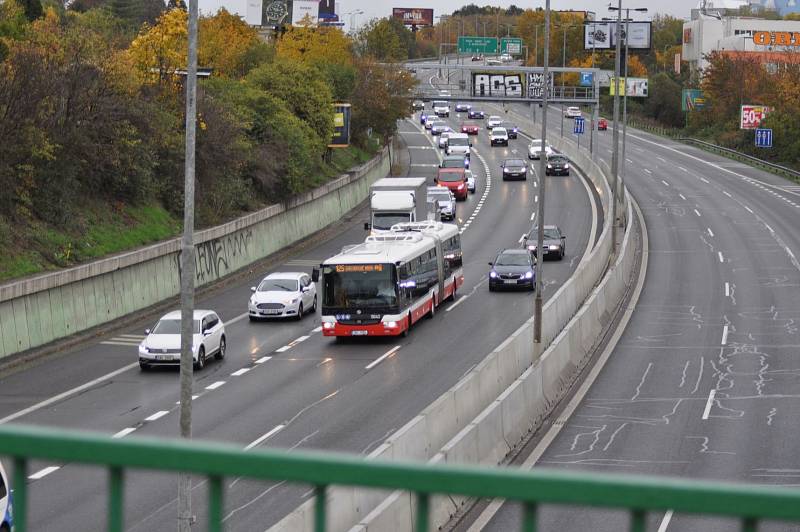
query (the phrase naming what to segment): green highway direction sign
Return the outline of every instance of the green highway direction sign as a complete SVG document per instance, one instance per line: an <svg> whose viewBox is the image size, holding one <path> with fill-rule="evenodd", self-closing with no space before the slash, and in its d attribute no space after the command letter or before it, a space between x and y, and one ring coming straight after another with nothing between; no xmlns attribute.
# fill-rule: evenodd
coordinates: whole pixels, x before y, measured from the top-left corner
<svg viewBox="0 0 800 532"><path fill-rule="evenodd" d="M465 53L496 54L497 52L497 39L493 37L463 36L458 37L458 53Z"/></svg>
<svg viewBox="0 0 800 532"><path fill-rule="evenodd" d="M512 55L521 55L522 51L522 38L501 38L501 53L506 53Z"/></svg>

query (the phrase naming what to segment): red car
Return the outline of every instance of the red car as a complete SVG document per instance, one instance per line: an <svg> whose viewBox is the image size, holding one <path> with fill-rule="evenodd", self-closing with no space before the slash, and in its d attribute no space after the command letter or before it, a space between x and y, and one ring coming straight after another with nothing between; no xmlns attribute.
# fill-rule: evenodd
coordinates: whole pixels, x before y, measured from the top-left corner
<svg viewBox="0 0 800 532"><path fill-rule="evenodd" d="M598 119L597 128L598 130L602 130L604 131L608 129L608 121L604 118L600 118Z"/></svg>
<svg viewBox="0 0 800 532"><path fill-rule="evenodd" d="M457 200L466 200L468 196L468 189L466 179L465 168L439 168L435 181L438 186L448 187Z"/></svg>
<svg viewBox="0 0 800 532"><path fill-rule="evenodd" d="M472 123L462 123L461 128L461 132L464 133L471 135L477 135L479 131L479 128L476 124Z"/></svg>

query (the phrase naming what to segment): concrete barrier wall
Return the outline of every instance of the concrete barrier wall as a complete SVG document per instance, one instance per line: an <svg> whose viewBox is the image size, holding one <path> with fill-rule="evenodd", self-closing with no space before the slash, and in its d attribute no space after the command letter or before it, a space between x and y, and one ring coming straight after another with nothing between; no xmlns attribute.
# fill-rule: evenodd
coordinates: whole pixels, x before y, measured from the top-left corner
<svg viewBox="0 0 800 532"><path fill-rule="evenodd" d="M53 272L0 285L0 358L24 351L93 327L145 308L179 294L180 284L180 239L177 238L65 270ZM384 150L381 154L352 172L314 190L278 205L273 205L225 224L200 231L195 235L196 287L213 282L324 228L337 220L367 198L369 187L374 181L389 174L390 166L389 150Z"/></svg>
<svg viewBox="0 0 800 532"><path fill-rule="evenodd" d="M607 269L611 250L610 226L606 223L597 244L566 283L548 300L543 309L542 344L545 349L558 337L573 318L582 317L580 327L576 326L570 342L558 341L553 347L556 352L543 370L532 350L532 319L524 324L449 390L392 436L369 456L373 459L392 460L430 460L441 452L446 461L495 464L517 445L524 434L536 427L568 387L577 368L609 319L622 294L617 292L604 297L597 287ZM383 516L384 511L393 516L409 516L412 512L407 506L397 509L394 505L408 504L413 498L393 495L393 505L380 500L370 504L373 499L361 498L356 508L348 504L339 506L329 505L329 524L350 523L343 528L331 527L332 532L363 530L398 530L411 528L384 528L377 523L398 523L399 518ZM558 150L567 154L590 179L599 194L607 221L610 191L606 174L584 151L579 151L575 144L558 139L553 144ZM313 501L308 501L271 528L271 532L312 531ZM584 303L593 296L604 304L602 309L578 314ZM532 366L539 368L526 386L509 391L520 376L531 373ZM521 397L527 408L521 411L511 405ZM451 497L436 498L445 505L453 504ZM445 507L437 507L437 515L449 514ZM349 488L332 487L331 493L336 494ZM501 394L513 394L512 400L500 400ZM572 345L587 348L571 350ZM507 417L503 423L503 410ZM580 330L585 325L589 331Z"/></svg>

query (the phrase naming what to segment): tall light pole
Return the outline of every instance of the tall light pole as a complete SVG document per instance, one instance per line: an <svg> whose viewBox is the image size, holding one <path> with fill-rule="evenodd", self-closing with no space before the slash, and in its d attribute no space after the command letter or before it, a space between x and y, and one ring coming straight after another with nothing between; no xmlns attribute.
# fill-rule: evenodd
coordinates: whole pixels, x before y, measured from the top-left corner
<svg viewBox="0 0 800 532"><path fill-rule="evenodd" d="M544 41L543 80L543 91L542 104L543 108L542 119L541 150L538 178L539 183L538 198L539 202L536 222L538 226L537 237L537 262L535 272L536 281L535 286L534 317L533 329L534 333L534 356L539 357L542 353L541 345L542 315L542 295L544 226L545 184L546 155L545 148L546 144L548 95L549 87L549 37L550 15L550 0L545 1Z"/></svg>
<svg viewBox="0 0 800 532"><path fill-rule="evenodd" d="M625 56L623 94L623 120L622 143L622 151L620 159L618 163L621 167L620 174L624 180L626 178L625 171L626 163L625 159L627 131L627 79L628 71L629 31L630 11L643 12L647 12L647 8L625 8L625 33L624 37L625 41ZM616 89L615 94L619 92L618 74L617 73ZM617 192L622 190L621 183L617 182ZM617 32L617 43L619 49L620 36ZM615 8L609 6L609 10L615 10ZM620 5L619 11L620 15L622 10ZM617 146L615 142L615 151Z"/></svg>
<svg viewBox="0 0 800 532"><path fill-rule="evenodd" d="M193 329L195 267L193 234L194 230L195 162L196 130L197 59L198 21L198 0L188 0L188 54L186 88L184 218L184 222L181 250L181 340L179 414L179 425L181 438L191 439L191 398L193 383ZM193 521L191 506L191 476L186 473L180 473L178 481L178 532L189 532Z"/></svg>
<svg viewBox="0 0 800 532"><path fill-rule="evenodd" d="M611 172L612 176L611 195L611 221L612 253L616 255L616 243L617 183L619 178L618 171L619 155L618 151L619 147L619 87L621 43L621 28L622 0L618 0L618 14L615 29L616 38L615 61L615 68L613 108L613 130L612 145L613 143Z"/></svg>

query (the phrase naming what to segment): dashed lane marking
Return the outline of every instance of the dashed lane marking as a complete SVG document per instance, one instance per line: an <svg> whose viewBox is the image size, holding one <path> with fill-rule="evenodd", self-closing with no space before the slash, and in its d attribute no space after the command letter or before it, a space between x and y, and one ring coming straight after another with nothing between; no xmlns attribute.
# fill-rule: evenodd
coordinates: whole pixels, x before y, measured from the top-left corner
<svg viewBox="0 0 800 532"><path fill-rule="evenodd" d="M251 370L253 368L247 367L245 367L231 373L231 376L240 376L245 374Z"/></svg>
<svg viewBox="0 0 800 532"><path fill-rule="evenodd" d="M714 401L716 390L712 389L709 394L702 417L703 420L707 420L709 416L712 405Z"/></svg>
<svg viewBox="0 0 800 532"><path fill-rule="evenodd" d="M49 466L35 473L28 476L28 480L38 480L60 469L60 466Z"/></svg>
<svg viewBox="0 0 800 532"><path fill-rule="evenodd" d="M719 251L718 254L719 261L722 263L724 263L724 259L723 255L721 251Z"/></svg>
<svg viewBox="0 0 800 532"><path fill-rule="evenodd" d="M217 381L207 386L206 387L207 390L214 390L220 387L225 384L225 381Z"/></svg>
<svg viewBox="0 0 800 532"><path fill-rule="evenodd" d="M280 424L275 427L251 443L247 445L244 449L246 451L251 449L262 443L269 438L275 434L281 431L286 425Z"/></svg>
<svg viewBox="0 0 800 532"><path fill-rule="evenodd" d="M111 437L114 439L118 439L122 438L135 431L137 429L134 427L128 427L118 432Z"/></svg>
<svg viewBox="0 0 800 532"><path fill-rule="evenodd" d="M694 213L695 211L696 216L700 217L701 215L698 209L694 209Z"/></svg>
<svg viewBox="0 0 800 532"><path fill-rule="evenodd" d="M368 370L372 369L386 359L392 356L403 346L397 345L366 366L365 369Z"/></svg>
<svg viewBox="0 0 800 532"><path fill-rule="evenodd" d="M168 414L169 412L165 410L161 410L145 418L145 421L150 422L155 421Z"/></svg>
<svg viewBox="0 0 800 532"><path fill-rule="evenodd" d="M255 364L262 364L270 360L273 357L268 356L264 356L254 361Z"/></svg>

